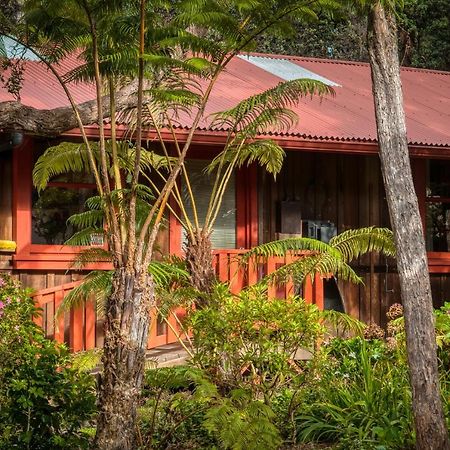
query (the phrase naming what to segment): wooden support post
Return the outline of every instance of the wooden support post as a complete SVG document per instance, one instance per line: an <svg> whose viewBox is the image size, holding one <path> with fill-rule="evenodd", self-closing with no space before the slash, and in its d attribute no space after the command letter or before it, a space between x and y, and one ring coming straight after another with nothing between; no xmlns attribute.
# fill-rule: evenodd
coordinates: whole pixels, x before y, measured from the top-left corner
<svg viewBox="0 0 450 450"><path fill-rule="evenodd" d="M62 303L64 296L64 290L59 290L55 292L55 298L54 305L55 303L54 332L54 339L59 343L64 343L64 330L65 328L64 313L60 314L59 318L56 318L56 315Z"/></svg>
<svg viewBox="0 0 450 450"><path fill-rule="evenodd" d="M276 270L276 263L275 258L269 258L267 261L267 270L266 272L268 276ZM268 288L268 296L270 300L270 298L274 298L276 297L276 293L277 287L275 283L271 283Z"/></svg>
<svg viewBox="0 0 450 450"><path fill-rule="evenodd" d="M313 294L314 302L319 309L320 310L324 310L324 285L322 277L320 274L315 274L314 282L313 287Z"/></svg>
<svg viewBox="0 0 450 450"><path fill-rule="evenodd" d="M83 318L84 308L80 307L76 307L71 311L70 320L70 340L69 344L71 351L76 352L84 350L83 328Z"/></svg>
<svg viewBox="0 0 450 450"><path fill-rule="evenodd" d="M303 289L303 297L306 302L310 304L313 303L314 298L313 293L313 288L312 281L310 276L307 276L304 282Z"/></svg>
<svg viewBox="0 0 450 450"><path fill-rule="evenodd" d="M222 253L222 252L217 255L218 257L218 278L220 282L226 282L229 280L229 276L228 255L227 253Z"/></svg>
<svg viewBox="0 0 450 450"><path fill-rule="evenodd" d="M86 301L85 308L86 313L85 318L85 340L86 340L85 344L86 350L94 349L96 345L96 320L95 301L94 299Z"/></svg>

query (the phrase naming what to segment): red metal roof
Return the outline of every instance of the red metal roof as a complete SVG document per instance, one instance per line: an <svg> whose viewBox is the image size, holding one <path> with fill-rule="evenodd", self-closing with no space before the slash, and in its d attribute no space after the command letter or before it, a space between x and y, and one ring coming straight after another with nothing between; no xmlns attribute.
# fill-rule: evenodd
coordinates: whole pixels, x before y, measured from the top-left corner
<svg viewBox="0 0 450 450"><path fill-rule="evenodd" d="M258 55L273 59L285 59L334 82L341 86L333 87L336 93L335 97L315 98L304 98L294 109L299 117L298 124L292 127L289 131L281 133L267 133L274 136L297 137L308 140L376 142L376 133L373 102L371 88L370 68L367 63L362 63L273 55ZM401 73L403 84L409 143L415 145L450 147L450 72L443 72L410 68L402 68ZM212 93L206 111L206 115L229 108L244 98L276 85L283 79L241 58L235 58L221 76ZM24 85L21 94L21 103L38 108L45 109L68 105L63 92L52 75L41 64L29 61L26 65ZM94 90L91 85L81 83L71 86L76 101L81 102L93 98ZM199 128L212 133L225 130L211 130L207 117L200 123ZM189 128L190 122L188 117L181 117L180 127ZM0 101L14 99L2 89L0 93ZM72 66L73 61L68 61L61 69L63 73L67 67Z"/></svg>

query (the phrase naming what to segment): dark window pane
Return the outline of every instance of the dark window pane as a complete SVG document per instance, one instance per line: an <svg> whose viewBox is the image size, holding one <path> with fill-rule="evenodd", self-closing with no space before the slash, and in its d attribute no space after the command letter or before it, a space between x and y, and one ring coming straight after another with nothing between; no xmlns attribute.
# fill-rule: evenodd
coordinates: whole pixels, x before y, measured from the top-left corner
<svg viewBox="0 0 450 450"><path fill-rule="evenodd" d="M428 173L427 196L430 197L439 197L450 198L450 161L446 160L430 160L428 167Z"/></svg>
<svg viewBox="0 0 450 450"><path fill-rule="evenodd" d="M72 236L74 232L73 228L66 223L68 218L72 215L81 212L85 210L85 203L87 199L95 195L95 191L91 189L80 188L76 190L56 187L49 187L39 194L35 191L33 192L32 207L32 244L63 244L66 240Z"/></svg>
<svg viewBox="0 0 450 450"><path fill-rule="evenodd" d="M450 247L450 203L429 202L427 205L427 249L428 251L443 252L449 251Z"/></svg>

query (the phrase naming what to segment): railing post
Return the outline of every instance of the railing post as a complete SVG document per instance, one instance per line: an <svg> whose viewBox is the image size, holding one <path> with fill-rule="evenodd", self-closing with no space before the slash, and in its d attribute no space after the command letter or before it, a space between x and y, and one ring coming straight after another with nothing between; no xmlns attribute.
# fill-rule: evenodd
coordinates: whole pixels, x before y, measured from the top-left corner
<svg viewBox="0 0 450 450"><path fill-rule="evenodd" d="M84 312L82 307L78 307L71 310L70 321L70 340L69 344L71 351L76 352L84 350L83 333L83 312Z"/></svg>
<svg viewBox="0 0 450 450"><path fill-rule="evenodd" d="M55 312L54 322L54 339L59 343L64 343L64 327L65 329L64 313L60 314L60 318L56 318L56 315L62 303L64 296L64 290L59 290L55 292L54 308Z"/></svg>
<svg viewBox="0 0 450 450"><path fill-rule="evenodd" d="M313 289L314 302L319 309L320 310L324 310L324 285L322 276L319 274L315 274Z"/></svg>
<svg viewBox="0 0 450 450"><path fill-rule="evenodd" d="M85 344L86 350L94 349L96 344L96 318L95 303L94 299L89 299L85 305Z"/></svg>

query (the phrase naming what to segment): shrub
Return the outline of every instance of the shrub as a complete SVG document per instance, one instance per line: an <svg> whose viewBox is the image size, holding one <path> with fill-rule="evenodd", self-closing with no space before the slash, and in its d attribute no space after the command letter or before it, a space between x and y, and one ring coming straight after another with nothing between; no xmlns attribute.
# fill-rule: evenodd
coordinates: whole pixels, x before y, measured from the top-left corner
<svg viewBox="0 0 450 450"><path fill-rule="evenodd" d="M259 289L247 289L236 296L230 295L225 286L219 285L216 289L214 300L209 306L194 312L190 318L190 325L192 330L195 349L193 363L204 369L224 393L235 388L244 389L252 393L254 399L263 399L268 405L271 398L280 387L288 384L303 371L296 360L296 353L301 349L313 350L316 342L323 331L319 318L320 314L315 305L311 305L297 297L267 300L266 295Z"/></svg>
<svg viewBox="0 0 450 450"><path fill-rule="evenodd" d="M93 381L90 376L70 368L71 357L67 349L45 338L41 329L31 320L40 313L26 291L21 289L18 283L5 274L0 274L0 448L54 449L71 447L82 448L87 446L87 438L82 432L82 427L92 418L95 408L95 399Z"/></svg>
<svg viewBox="0 0 450 450"><path fill-rule="evenodd" d="M336 339L326 350L326 362L320 369L320 380L314 387L314 400L309 404L303 403L303 409L297 416L298 437L300 441L337 442L345 449L404 449L413 448L414 443L411 410L411 397L406 366L398 363L396 356L389 350L384 342L379 340L366 341L360 338L355 338L347 341Z"/></svg>
<svg viewBox="0 0 450 450"><path fill-rule="evenodd" d="M201 369L186 366L150 370L146 372L143 405L139 410L140 447L160 449L208 449L215 448L251 450L263 449L268 450L278 448L281 443L279 432L273 423L275 415L271 408L260 401L252 399L251 393L238 389L230 391L227 396L221 396L216 386L212 384Z"/></svg>

